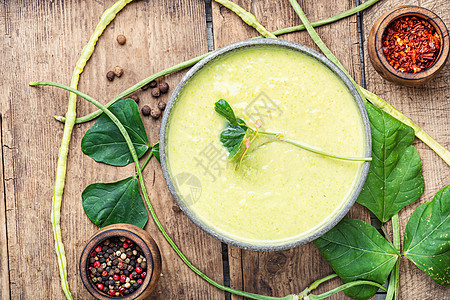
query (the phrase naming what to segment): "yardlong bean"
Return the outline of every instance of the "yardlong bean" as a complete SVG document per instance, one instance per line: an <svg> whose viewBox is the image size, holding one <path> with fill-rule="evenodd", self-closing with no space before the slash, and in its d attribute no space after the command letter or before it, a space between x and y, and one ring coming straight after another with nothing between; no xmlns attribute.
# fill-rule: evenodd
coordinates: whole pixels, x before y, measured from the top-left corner
<svg viewBox="0 0 450 300"><path fill-rule="evenodd" d="M75 123L76 115L76 95L71 93L69 97L68 106L61 145L58 156L53 197L52 201L51 220L54 235L56 252L57 256L62 289L67 299L73 299L69 287L67 279L67 260L62 239L60 222L61 218L61 209L62 199L65 183L67 164L67 159L72 131ZM94 51L96 42L106 27L115 17L118 12L128 3L133 0L120 0L104 12L95 30L86 46L82 50L81 55L75 67L71 82L71 87L76 89L78 84L80 75L83 71L84 67Z"/></svg>

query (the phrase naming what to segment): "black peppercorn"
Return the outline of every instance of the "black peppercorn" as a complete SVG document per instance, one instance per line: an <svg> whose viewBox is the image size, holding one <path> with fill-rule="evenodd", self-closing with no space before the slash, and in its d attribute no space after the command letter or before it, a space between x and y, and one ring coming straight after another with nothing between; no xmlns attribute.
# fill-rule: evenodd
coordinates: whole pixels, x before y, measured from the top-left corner
<svg viewBox="0 0 450 300"><path fill-rule="evenodd" d="M113 81L115 76L114 72L112 71L108 71L106 75L106 76L109 81Z"/></svg>
<svg viewBox="0 0 450 300"><path fill-rule="evenodd" d="M146 116L150 115L151 112L151 108L147 105L146 105L142 107L141 111L144 116Z"/></svg>
<svg viewBox="0 0 450 300"><path fill-rule="evenodd" d="M115 282L114 280L110 280L109 283L109 285L114 286Z"/></svg>
<svg viewBox="0 0 450 300"><path fill-rule="evenodd" d="M160 96L161 94L161 92L159 88L157 87L153 88L151 91L151 95L156 98Z"/></svg>
<svg viewBox="0 0 450 300"><path fill-rule="evenodd" d="M153 88L157 86L157 82L154 80L149 83L149 87Z"/></svg>
<svg viewBox="0 0 450 300"><path fill-rule="evenodd" d="M163 101L159 101L158 106L158 108L162 111L165 109L166 105L167 104Z"/></svg>
<svg viewBox="0 0 450 300"><path fill-rule="evenodd" d="M158 119L160 117L161 113L162 112L158 109L160 108L154 108L156 109L151 109L151 117L154 119Z"/></svg>
<svg viewBox="0 0 450 300"><path fill-rule="evenodd" d="M161 92L162 93L164 94L168 92L169 88L169 86L167 82L162 82L159 86L159 88Z"/></svg>

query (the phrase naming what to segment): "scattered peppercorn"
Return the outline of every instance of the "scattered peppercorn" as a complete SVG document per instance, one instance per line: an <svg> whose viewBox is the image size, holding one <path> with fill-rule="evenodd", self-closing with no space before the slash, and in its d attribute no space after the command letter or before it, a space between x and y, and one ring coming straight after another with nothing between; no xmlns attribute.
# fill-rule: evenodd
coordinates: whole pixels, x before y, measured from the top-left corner
<svg viewBox="0 0 450 300"><path fill-rule="evenodd" d="M122 76L123 72L123 68L119 67L121 66L117 66L115 67L114 67L113 71L115 75L115 76L120 77Z"/></svg>
<svg viewBox="0 0 450 300"><path fill-rule="evenodd" d="M158 119L160 117L161 113L161 111L157 108L153 108L155 109L151 109L151 117L154 119Z"/></svg>
<svg viewBox="0 0 450 300"><path fill-rule="evenodd" d="M157 87L157 82L154 80L150 82L149 85L152 89L153 88Z"/></svg>
<svg viewBox="0 0 450 300"><path fill-rule="evenodd" d="M162 82L161 84L160 82L159 88L161 92L162 93L164 94L168 92L169 88L169 86L167 82Z"/></svg>
<svg viewBox="0 0 450 300"><path fill-rule="evenodd" d="M151 95L156 98L160 96L161 94L161 92L159 88L157 87L153 88L151 91Z"/></svg>
<svg viewBox="0 0 450 300"><path fill-rule="evenodd" d="M440 44L440 38L434 27L426 20L415 16L411 17L407 16L398 19L388 26L383 35L383 51L389 64L399 71L409 73L415 73L423 71L429 68L434 62L439 54Z"/></svg>
<svg viewBox="0 0 450 300"><path fill-rule="evenodd" d="M95 247L91 254L88 264L90 279L92 283L100 292L116 297L122 297L130 294L137 290L143 283L147 273L147 267L146 260L141 249L131 240L120 237L115 237L100 244ZM112 262L115 267L110 267L106 264ZM107 262L101 263L102 260Z"/></svg>
<svg viewBox="0 0 450 300"><path fill-rule="evenodd" d="M142 114L145 116L149 116L151 113L151 109L148 105L144 105L141 110Z"/></svg>
<svg viewBox="0 0 450 300"><path fill-rule="evenodd" d="M112 71L108 71L106 75L106 76L109 81L113 81L115 76L114 72Z"/></svg>
<svg viewBox="0 0 450 300"><path fill-rule="evenodd" d="M140 99L137 95L134 94L129 97L137 103L139 103Z"/></svg>
<svg viewBox="0 0 450 300"><path fill-rule="evenodd" d="M178 205L173 205L172 208L173 211L177 213L182 211L181 210Z"/></svg>
<svg viewBox="0 0 450 300"><path fill-rule="evenodd" d="M122 34L121 34L117 36L117 41L120 45L124 45L126 42L126 37Z"/></svg>
<svg viewBox="0 0 450 300"><path fill-rule="evenodd" d="M163 101L159 101L158 104L158 108L162 111L165 109L166 105L167 104Z"/></svg>
<svg viewBox="0 0 450 300"><path fill-rule="evenodd" d="M146 84L148 85L145 85L140 89L144 90L148 90L146 89L150 88L150 84Z"/></svg>

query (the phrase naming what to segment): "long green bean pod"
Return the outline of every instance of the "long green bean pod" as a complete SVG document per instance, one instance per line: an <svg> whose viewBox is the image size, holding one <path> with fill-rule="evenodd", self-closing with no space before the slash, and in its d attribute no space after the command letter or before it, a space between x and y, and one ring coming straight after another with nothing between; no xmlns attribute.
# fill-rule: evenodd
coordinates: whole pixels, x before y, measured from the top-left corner
<svg viewBox="0 0 450 300"><path fill-rule="evenodd" d="M67 260L65 254L64 246L62 240L60 221L61 217L61 205L65 182L67 163L67 159L72 131L75 123L76 115L76 95L72 93L69 95L68 108L66 115L66 120L61 145L58 156L51 214L51 221L54 234L56 252L57 256L62 289L67 299L73 299L69 287L67 277ZM128 3L133 0L121 0L105 11L101 18L99 23L86 46L82 49L81 56L76 64L71 81L71 87L76 88L78 84L80 75L93 52L97 41L99 37L103 32L106 27L114 18L119 11Z"/></svg>
<svg viewBox="0 0 450 300"><path fill-rule="evenodd" d="M120 94L106 104L106 107L108 107L117 101L127 96L156 79L160 77L192 66L211 53L211 52L196 57L176 65L154 74L144 79ZM340 14L321 20L311 23L312 27L317 27L332 23L357 13L371 6L380 0L370 0L354 8L348 10ZM303 24L285 28L272 32L276 36L304 30L306 30L305 26ZM90 121L103 113L100 109L83 117L78 117L74 122L78 124ZM55 116L56 119L61 122L65 122L65 117L61 116ZM264 36L254 37L257 38L261 38Z"/></svg>
<svg viewBox="0 0 450 300"><path fill-rule="evenodd" d="M289 300L308 299L305 297L310 297L309 299L324 299L323 295L327 295L328 296L354 286L361 285L369 285L376 286L385 290L385 288L376 282L360 280L345 284L319 296L311 295L307 295L310 291L314 289L320 284L337 276L334 275L328 276L315 282L308 288L303 293L285 296L286 297L273 297L250 293L234 289L223 285L210 278L202 272L190 262L167 233L159 220L149 199L146 189L142 173L142 169L139 163L139 159L133 144L127 132L122 123L118 120L116 116L109 111L107 107L103 105L91 97L77 90L67 86L56 83L42 81L40 82L33 82L29 84L32 86L44 85L58 87L64 89L73 93L88 101L96 106L112 120L118 128L125 140L128 146L133 159L141 188L144 198L151 216L161 233L172 248L186 265L193 271L203 279L212 285L224 291L252 299L261 300Z"/></svg>
<svg viewBox="0 0 450 300"><path fill-rule="evenodd" d="M276 36L272 33L268 31L265 27L261 25L254 15L249 12L248 12L238 5L228 0L213 0L216 2L221 4L236 13L245 23L254 28L262 35L267 38L276 38Z"/></svg>
<svg viewBox="0 0 450 300"><path fill-rule="evenodd" d="M360 95L364 99L362 92L357 84L347 71L338 60L325 44L317 33L314 29L311 24L308 20L302 9L296 0L289 0L293 8L305 26L309 34L316 44L325 55L329 59L339 67L350 80L353 84Z"/></svg>

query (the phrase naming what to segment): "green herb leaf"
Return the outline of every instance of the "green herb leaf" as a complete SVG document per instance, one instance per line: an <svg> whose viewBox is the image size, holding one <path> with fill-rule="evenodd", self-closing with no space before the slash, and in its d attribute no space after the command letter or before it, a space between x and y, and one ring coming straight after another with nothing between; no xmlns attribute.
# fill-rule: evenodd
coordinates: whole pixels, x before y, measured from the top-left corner
<svg viewBox="0 0 450 300"><path fill-rule="evenodd" d="M381 222L386 222L399 211L404 207L418 199L423 192L424 188L424 180L421 171L421 161L416 148L412 146L414 139L414 132L412 128L402 123L370 103L367 103L366 106L371 126L372 136L372 160L367 178L364 186L358 198L357 202L365 206L374 213Z"/></svg>
<svg viewBox="0 0 450 300"><path fill-rule="evenodd" d="M82 204L86 214L92 222L101 228L111 224L122 223L132 224L142 228L144 227L148 220L148 215L139 190L139 186L137 177L129 177L118 182L106 183L95 183L88 186L82 193Z"/></svg>
<svg viewBox="0 0 450 300"><path fill-rule="evenodd" d="M129 148L123 136L120 132L118 128L111 120L108 116L103 114L99 118L95 124L86 133L82 140L81 145L82 151L96 161L115 166L125 166L133 161ZM139 111L137 104L131 99L125 99L115 103L108 108L119 120L124 126L130 137L136 150L138 157L142 157L150 147L147 136Z"/></svg>
<svg viewBox="0 0 450 300"><path fill-rule="evenodd" d="M351 282L357 280L368 280L383 284L387 279L398 258L397 252L389 242L380 235L374 227L362 221L354 219L343 219L340 223L325 234L314 241L319 250L324 257L333 269L345 283ZM378 288L373 286L364 285L350 288L344 292L351 297L358 299L367 299L373 296L377 292Z"/></svg>
<svg viewBox="0 0 450 300"><path fill-rule="evenodd" d="M235 158L237 154L245 150L244 140L249 130L243 126L235 125L228 123L227 127L222 131L220 136L220 140L223 145L229 153L229 159Z"/></svg>
<svg viewBox="0 0 450 300"><path fill-rule="evenodd" d="M159 146L159 142L155 144L152 147L151 153L152 153L155 158L156 158L159 163L160 163L160 159Z"/></svg>
<svg viewBox="0 0 450 300"><path fill-rule="evenodd" d="M406 226L403 244L404 255L436 282L441 285L448 285L450 282L450 245L449 241L450 225L449 215L450 213L450 185L439 191L431 202L420 205L411 216Z"/></svg>
<svg viewBox="0 0 450 300"><path fill-rule="evenodd" d="M245 122L241 119L236 118L235 114L233 110L227 101L223 99L221 99L215 103L215 111L228 120L231 124L236 126L243 125L245 126Z"/></svg>

